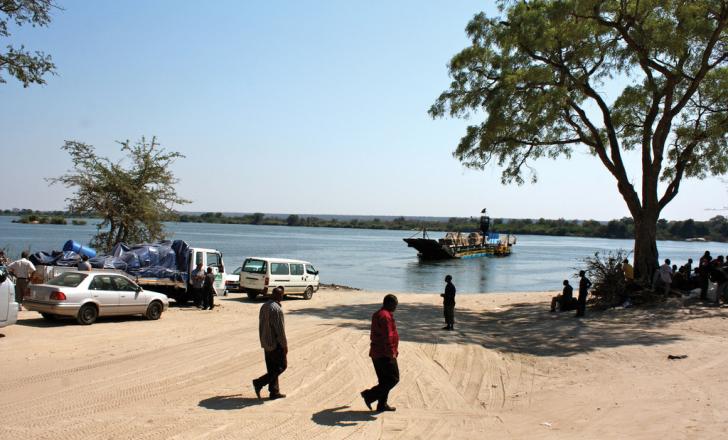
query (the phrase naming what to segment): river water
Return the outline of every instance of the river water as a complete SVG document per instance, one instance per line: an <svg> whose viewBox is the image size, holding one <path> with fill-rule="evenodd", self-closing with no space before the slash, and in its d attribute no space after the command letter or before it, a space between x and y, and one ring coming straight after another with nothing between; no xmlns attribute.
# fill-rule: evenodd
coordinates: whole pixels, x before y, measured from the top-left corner
<svg viewBox="0 0 728 440"><path fill-rule="evenodd" d="M398 231L272 226L169 223L167 228L173 239L183 239L192 246L218 249L223 252L227 270L231 271L249 256L281 257L308 260L320 270L321 282L340 284L364 289L397 292L441 292L444 286L443 277L451 273L459 293L559 290L563 279L572 279L583 258L594 253L620 249L632 249L632 241L627 240L519 235L511 256L428 262L419 261L414 250L401 240L413 235L414 231ZM11 256L17 256L24 249L35 251L60 249L65 241L71 239L86 244L95 232L94 220L83 226L65 225L28 225L12 223L13 217L0 216L0 248L5 248ZM661 259L670 258L674 264L683 265L689 257L696 261L708 249L714 256L728 254L728 243L699 243L663 241L657 243ZM443 233L429 233L432 238L441 238Z"/></svg>

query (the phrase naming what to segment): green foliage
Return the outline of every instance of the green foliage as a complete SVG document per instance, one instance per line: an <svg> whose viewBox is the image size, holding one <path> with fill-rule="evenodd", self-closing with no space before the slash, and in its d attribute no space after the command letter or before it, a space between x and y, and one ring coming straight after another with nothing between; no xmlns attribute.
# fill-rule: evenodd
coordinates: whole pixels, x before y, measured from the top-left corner
<svg viewBox="0 0 728 440"><path fill-rule="evenodd" d="M603 309L616 306L624 302L626 290L626 285L623 272L621 268L622 261L629 256L627 251L620 249L613 252L602 254L595 252L593 256L583 259L584 269L592 282L592 287L591 291L592 297L591 303L598 309Z"/></svg>
<svg viewBox="0 0 728 440"><path fill-rule="evenodd" d="M0 83L7 83L2 73L6 72L27 87L31 84L45 84L43 76L48 73L54 74L55 66L50 56L38 51L32 53L21 46L17 48L7 44L7 52L0 54ZM0 5L0 38L7 38L11 36L9 25L14 25L18 27L29 24L33 27L45 27L51 22L50 10L57 7L52 0L1 0Z"/></svg>
<svg viewBox="0 0 728 440"><path fill-rule="evenodd" d="M450 60L451 85L430 108L431 117L483 117L469 126L453 154L466 166L482 169L493 162L502 168L501 182L522 184L526 178L537 181L532 162L542 158L569 158L577 147L585 146L613 176L635 222L637 270L651 275L657 258L653 232L661 210L677 195L682 178L724 174L728 169L728 4L726 0L669 1L659 0L535 0L531 1L499 1L501 17L477 14L466 27L471 44ZM629 176L621 154L631 149L640 151L642 176ZM602 91L622 86L618 96L610 97ZM659 181L666 182L660 194ZM642 188L635 188L633 182L641 182Z"/></svg>
<svg viewBox="0 0 728 440"><path fill-rule="evenodd" d="M129 141L119 142L128 162L121 161L115 162L107 158L98 156L93 146L75 141L67 141L62 149L70 154L74 169L57 178L50 179L51 183L59 183L77 192L68 200L70 212L100 216L103 220L98 226L98 231L90 245L106 252L115 244L121 242L133 243L154 241L165 238L163 221L175 218L174 205L190 203L178 196L174 186L178 181L169 168L175 160L184 156L177 152L168 152L158 144L155 137L149 143L143 138L133 146Z"/></svg>

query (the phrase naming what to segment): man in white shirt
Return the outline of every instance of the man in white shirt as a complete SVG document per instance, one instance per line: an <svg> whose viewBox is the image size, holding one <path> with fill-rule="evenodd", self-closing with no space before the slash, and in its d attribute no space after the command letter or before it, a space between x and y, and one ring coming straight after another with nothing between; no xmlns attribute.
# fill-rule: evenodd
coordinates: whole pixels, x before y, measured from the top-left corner
<svg viewBox="0 0 728 440"><path fill-rule="evenodd" d="M663 265L660 266L658 270L659 275L659 279L664 286L665 291L665 295L669 295L672 279L672 269L670 265L671 263L670 259L666 259Z"/></svg>
<svg viewBox="0 0 728 440"><path fill-rule="evenodd" d="M21 259L15 261L8 266L8 270L16 277L15 290L15 299L19 306L19 310L24 296L29 295L29 282L32 275L36 269L32 262L27 259L28 255L28 251L23 251L21 255Z"/></svg>

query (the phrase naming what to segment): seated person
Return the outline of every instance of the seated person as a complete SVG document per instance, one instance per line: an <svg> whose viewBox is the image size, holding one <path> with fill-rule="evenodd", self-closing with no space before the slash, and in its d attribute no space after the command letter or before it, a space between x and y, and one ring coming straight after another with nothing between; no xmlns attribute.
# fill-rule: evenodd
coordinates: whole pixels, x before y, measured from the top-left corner
<svg viewBox="0 0 728 440"><path fill-rule="evenodd" d="M563 283L564 287L561 295L558 295L552 298L551 307L551 312L556 312L556 306L558 303L559 311L568 311L576 309L577 300L573 296L573 287L570 285L568 280L564 280Z"/></svg>

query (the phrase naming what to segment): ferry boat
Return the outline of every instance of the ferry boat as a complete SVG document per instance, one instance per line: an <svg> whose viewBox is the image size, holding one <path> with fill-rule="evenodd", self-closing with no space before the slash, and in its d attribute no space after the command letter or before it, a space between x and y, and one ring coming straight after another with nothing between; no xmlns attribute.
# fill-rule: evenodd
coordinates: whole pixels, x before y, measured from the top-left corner
<svg viewBox="0 0 728 440"><path fill-rule="evenodd" d="M418 251L418 255L421 259L432 260L460 258L474 258L488 256L506 256L511 254L512 248L517 242L515 235L494 233L488 231L490 224L490 218L485 215L486 210L482 209L480 220L480 231L467 234L456 232L448 232L443 239L436 240L428 237L427 231L423 229L422 236L417 238L413 237L403 239L409 246L414 248Z"/></svg>

